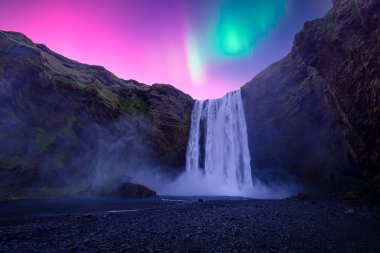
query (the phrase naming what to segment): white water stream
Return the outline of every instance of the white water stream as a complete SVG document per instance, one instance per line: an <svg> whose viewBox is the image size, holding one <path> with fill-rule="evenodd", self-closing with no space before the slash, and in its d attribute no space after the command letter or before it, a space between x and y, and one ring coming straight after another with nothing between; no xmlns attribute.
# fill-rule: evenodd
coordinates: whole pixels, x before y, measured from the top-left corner
<svg viewBox="0 0 380 253"><path fill-rule="evenodd" d="M243 107L240 90L226 94L224 97L219 99L196 101L193 109L191 121L191 126L186 159L186 171L191 174L199 174L205 181L210 180L213 184L217 183L216 187L228 188L230 192L239 192L252 187L251 168L246 125Z"/></svg>
<svg viewBox="0 0 380 253"><path fill-rule="evenodd" d="M250 162L251 159L248 146L247 128L245 118L244 110L240 90L228 93L220 99L200 100L195 102L192 113L190 132L187 149L186 160L186 171L174 181L168 181L158 175L157 179L152 178L151 171L140 180L135 180L147 185L156 190L159 195L192 196L242 196L256 198L281 198L289 196L288 189L281 186L269 188L253 177Z"/></svg>

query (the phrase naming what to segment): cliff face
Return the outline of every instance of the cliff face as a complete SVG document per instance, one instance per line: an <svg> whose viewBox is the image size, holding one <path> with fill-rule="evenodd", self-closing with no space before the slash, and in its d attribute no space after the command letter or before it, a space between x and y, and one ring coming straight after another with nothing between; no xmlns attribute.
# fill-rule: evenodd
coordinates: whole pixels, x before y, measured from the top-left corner
<svg viewBox="0 0 380 253"><path fill-rule="evenodd" d="M184 166L191 112L194 101L191 97L169 85L157 84L150 86L139 83L133 80L125 80L119 79L102 67L81 64L63 57L53 52L43 45L35 44L21 33L0 32L0 197L35 195L56 195L69 184L71 193L87 190L99 181L113 184L115 180L126 180L129 171L151 166L155 168L162 167L172 171L181 170Z"/></svg>
<svg viewBox="0 0 380 253"><path fill-rule="evenodd" d="M283 182L295 181L311 188L320 190L356 188L362 181L375 178L380 169L380 32L380 1L376 0L334 1L334 8L323 18L305 23L304 28L295 38L292 52L282 60L271 65L241 89L247 122L250 148L254 173L263 180L270 178Z"/></svg>

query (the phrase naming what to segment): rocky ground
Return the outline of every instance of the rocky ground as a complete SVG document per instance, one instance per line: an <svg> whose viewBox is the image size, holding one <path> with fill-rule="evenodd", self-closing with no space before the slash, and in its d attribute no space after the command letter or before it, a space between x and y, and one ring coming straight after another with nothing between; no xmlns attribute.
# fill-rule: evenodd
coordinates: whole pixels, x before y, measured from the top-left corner
<svg viewBox="0 0 380 253"><path fill-rule="evenodd" d="M281 200L205 199L202 203L193 198L182 201L174 199L164 201L161 197L148 200L137 200L131 201L121 200L93 201L86 205L86 200L80 200L73 204L66 200L61 203L59 199L52 204L48 201L12 202L0 202L0 252L156 252L361 252L380 252L380 215L378 206L340 201L316 201L291 199Z"/></svg>

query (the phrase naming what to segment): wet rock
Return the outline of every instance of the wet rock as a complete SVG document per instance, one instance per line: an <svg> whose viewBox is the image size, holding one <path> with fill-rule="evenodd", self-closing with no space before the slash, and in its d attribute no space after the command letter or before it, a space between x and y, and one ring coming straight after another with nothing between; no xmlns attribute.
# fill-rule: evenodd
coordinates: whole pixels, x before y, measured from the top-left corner
<svg viewBox="0 0 380 253"><path fill-rule="evenodd" d="M86 219L95 219L96 217L92 214L85 214L83 217Z"/></svg>
<svg viewBox="0 0 380 253"><path fill-rule="evenodd" d="M292 184L299 182L315 191L326 192L335 191L344 192L363 189L370 184L363 179L365 174L372 182L380 172L380 133L379 129L380 121L379 89L380 69L380 43L379 0L358 0L354 2L350 0L333 1L335 7L322 18L306 22L302 30L295 37L292 50L287 56L271 65L242 87L242 96L246 118L252 167L255 168L255 176L265 182L288 182ZM354 194L349 194L347 198L355 198Z"/></svg>
<svg viewBox="0 0 380 253"><path fill-rule="evenodd" d="M117 188L116 193L118 195L124 197L137 198L152 197L156 196L156 192L143 185L130 183L125 183L123 184Z"/></svg>
<svg viewBox="0 0 380 253"><path fill-rule="evenodd" d="M347 214L351 214L355 213L354 209L350 208L348 209L347 209L343 212Z"/></svg>

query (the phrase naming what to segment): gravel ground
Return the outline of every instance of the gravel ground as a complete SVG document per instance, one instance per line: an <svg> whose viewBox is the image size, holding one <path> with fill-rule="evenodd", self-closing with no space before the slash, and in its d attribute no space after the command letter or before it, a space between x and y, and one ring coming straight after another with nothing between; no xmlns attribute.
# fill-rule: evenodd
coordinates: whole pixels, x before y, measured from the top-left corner
<svg viewBox="0 0 380 253"><path fill-rule="evenodd" d="M202 202L189 199L185 201L163 201L158 198L150 201L111 203L74 207L68 203L50 210L40 202L30 202L23 208L24 212L20 212L20 206L17 201L0 203L0 252L380 252L380 215L378 206L364 205L339 201L315 201L291 199L279 200L206 199Z"/></svg>

